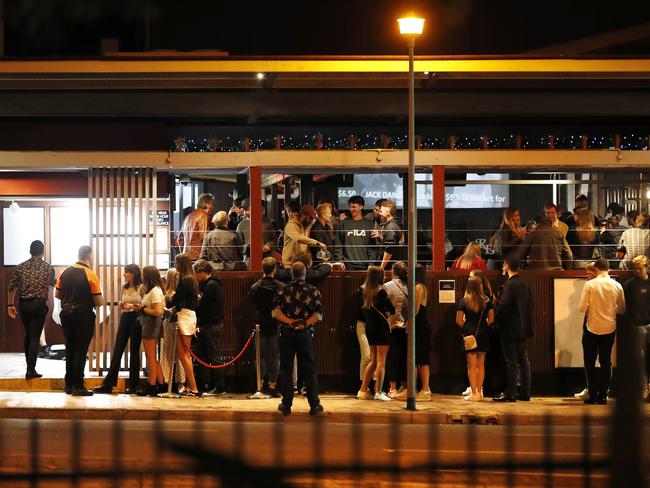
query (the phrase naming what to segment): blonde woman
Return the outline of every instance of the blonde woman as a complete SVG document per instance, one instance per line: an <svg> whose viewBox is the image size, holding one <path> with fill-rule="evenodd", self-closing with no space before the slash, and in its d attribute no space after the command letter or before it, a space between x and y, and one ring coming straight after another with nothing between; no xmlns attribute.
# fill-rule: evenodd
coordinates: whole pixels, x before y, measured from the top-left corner
<svg viewBox="0 0 650 488"><path fill-rule="evenodd" d="M174 335L176 334L175 324L171 323L167 318L163 322L163 338L161 342L160 362L166 384L175 379L176 384L184 384L186 380L185 372L179 360L175 359L175 369L172 363L173 358L176 356ZM171 308L173 299L178 283L178 273L174 267L167 270L165 281L165 299L167 308ZM175 371L174 375L174 379L171 378L172 371Z"/></svg>
<svg viewBox="0 0 650 488"><path fill-rule="evenodd" d="M384 270L377 266L369 266L365 281L359 291L361 296L362 310L365 317L366 333L370 349L370 360L364 374L360 390L357 395L357 399L371 399L368 389L370 381L375 375L376 382L374 400L387 401L391 400L382 390L384 380L386 357L388 352L390 339L389 316L395 313L395 309L383 287L384 275Z"/></svg>
<svg viewBox="0 0 650 488"><path fill-rule="evenodd" d="M471 389L471 395L463 398L470 401L481 401L483 397L483 384L485 376L485 356L489 349L489 327L494 323L494 306L485 294L480 277L470 277L467 282L465 294L459 303L456 318L456 323L462 330L463 337L475 336L475 347L469 349L465 348L469 380Z"/></svg>
<svg viewBox="0 0 650 488"><path fill-rule="evenodd" d="M479 244L475 242L471 242L466 247L464 253L453 262L452 270L459 270L470 271L476 269L480 269L487 272L487 265L481 256L481 248Z"/></svg>
<svg viewBox="0 0 650 488"><path fill-rule="evenodd" d="M501 345L501 342L498 330L491 330L489 336L489 349L490 355L485 357L485 367L488 384L492 383L492 388L498 391L502 391L505 386L500 384L502 379L505 381L504 374L498 374L505 371L505 362ZM470 271L470 277L476 277L480 279L483 288L483 292L492 304L496 304L496 297L489 280L485 272L478 269ZM462 395L464 397L470 396L473 393L469 385Z"/></svg>
<svg viewBox="0 0 650 488"><path fill-rule="evenodd" d="M179 276L179 281L171 304L177 315L178 336L176 346L176 354L182 365L187 379L187 389L186 394L190 396L200 396L195 379L190 352L191 338L195 335L197 322L196 311L198 304L198 283L192 267L192 262L189 255L184 252L175 257L175 267Z"/></svg>
<svg viewBox="0 0 650 488"><path fill-rule="evenodd" d="M572 225L567 235L567 239L574 257L573 267L577 269L584 269L587 263L591 262L594 257L594 251L600 243L600 235L595 226L594 214L587 208L576 208L573 217L575 224Z"/></svg>

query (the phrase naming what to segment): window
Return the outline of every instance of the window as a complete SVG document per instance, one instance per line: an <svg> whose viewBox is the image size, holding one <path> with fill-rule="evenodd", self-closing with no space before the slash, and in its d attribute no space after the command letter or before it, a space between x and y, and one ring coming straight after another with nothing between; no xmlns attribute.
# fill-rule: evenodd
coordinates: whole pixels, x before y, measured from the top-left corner
<svg viewBox="0 0 650 488"><path fill-rule="evenodd" d="M45 231L44 223L45 219L44 207L22 207L17 209L3 208L4 264L8 266L16 265L30 258L29 250L31 242L35 240L45 241L44 235Z"/></svg>
<svg viewBox="0 0 650 488"><path fill-rule="evenodd" d="M88 206L50 207L50 214L51 242L51 263L55 266L66 266L76 262L79 247L83 245L89 245L89 229Z"/></svg>

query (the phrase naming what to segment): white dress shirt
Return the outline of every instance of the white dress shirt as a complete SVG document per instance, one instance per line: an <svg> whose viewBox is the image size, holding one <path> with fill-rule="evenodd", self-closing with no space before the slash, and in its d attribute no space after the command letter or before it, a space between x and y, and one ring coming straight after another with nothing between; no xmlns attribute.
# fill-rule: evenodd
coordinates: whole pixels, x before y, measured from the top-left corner
<svg viewBox="0 0 650 488"><path fill-rule="evenodd" d="M610 277L606 271L601 271L596 278L589 280L585 285L581 297L579 307L580 312L587 312L587 329L592 333L598 335L610 334L616 331L616 315L625 313L625 302L623 288L620 283Z"/></svg>

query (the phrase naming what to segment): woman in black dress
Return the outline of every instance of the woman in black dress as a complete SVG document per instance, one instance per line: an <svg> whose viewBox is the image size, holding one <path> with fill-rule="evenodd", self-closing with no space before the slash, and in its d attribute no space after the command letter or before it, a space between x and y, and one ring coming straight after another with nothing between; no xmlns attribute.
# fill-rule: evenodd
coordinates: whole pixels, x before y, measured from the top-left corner
<svg viewBox="0 0 650 488"><path fill-rule="evenodd" d="M368 385L374 374L376 379L375 394L374 399L381 401L390 401L389 397L382 391L385 373L385 363L389 347L390 333L388 316L395 313L395 309L383 287L384 275L383 269L377 266L369 266L365 281L359 291L362 308L365 317L366 333L370 349L370 361L364 374L361 387L357 395L357 399L370 399Z"/></svg>
<svg viewBox="0 0 650 488"><path fill-rule="evenodd" d="M491 328L489 336L489 344L488 353L485 359L485 379L484 384L490 392L494 395L505 390L506 383L506 375L505 362L502 349L500 335L497 328ZM472 270L469 277L477 277L481 279L484 293L494 305L496 302L496 295L486 274L481 270ZM468 387L462 396L471 396L471 387Z"/></svg>
<svg viewBox="0 0 650 488"><path fill-rule="evenodd" d="M463 337L475 335L476 339L476 347L466 351L468 374L472 394L464 399L472 401L481 401L483 397L483 385L485 374L484 362L485 356L489 349L490 336L488 327L494 322L494 305L484 293L481 279L477 277L469 277L465 293L459 303L456 318L456 324L462 328Z"/></svg>
<svg viewBox="0 0 650 488"><path fill-rule="evenodd" d="M429 363L431 348L431 332L427 317L427 309L428 295L425 283L425 268L417 264L415 273L416 281L415 296L416 300L415 305L416 309L415 326L415 363L418 370L422 388L417 394L416 401L430 401L431 397L430 385L429 381L430 375L430 368Z"/></svg>

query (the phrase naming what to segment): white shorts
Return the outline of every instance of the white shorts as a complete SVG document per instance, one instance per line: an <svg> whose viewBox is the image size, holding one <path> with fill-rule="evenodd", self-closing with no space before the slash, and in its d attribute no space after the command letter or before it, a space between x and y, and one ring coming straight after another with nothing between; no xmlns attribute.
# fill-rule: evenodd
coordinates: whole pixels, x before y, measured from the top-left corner
<svg viewBox="0 0 650 488"><path fill-rule="evenodd" d="M183 308L178 312L177 317L177 322L179 329L181 335L188 336L194 335L196 330L197 320L195 311L189 309Z"/></svg>

